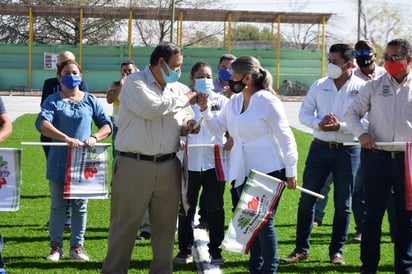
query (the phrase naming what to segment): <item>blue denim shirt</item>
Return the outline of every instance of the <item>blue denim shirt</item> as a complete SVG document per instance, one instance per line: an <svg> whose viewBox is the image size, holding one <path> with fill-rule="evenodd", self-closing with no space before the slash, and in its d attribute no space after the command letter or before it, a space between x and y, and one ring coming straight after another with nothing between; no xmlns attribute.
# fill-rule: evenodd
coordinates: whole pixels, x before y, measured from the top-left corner
<svg viewBox="0 0 412 274"><path fill-rule="evenodd" d="M72 138L76 138L83 142L92 134L92 122L94 122L99 129L106 124L112 125L110 118L104 111L103 107L96 97L89 93L84 93L84 98L79 102L68 102L63 100L58 92L47 97L46 101L42 104L42 108L36 121L36 127L40 132L40 124L42 119L46 119L56 128ZM47 172L46 176L48 180L59 182L64 182L65 178L67 157L68 147L64 146L51 146L49 150L47 166ZM62 142L60 141L52 138L52 142Z"/></svg>

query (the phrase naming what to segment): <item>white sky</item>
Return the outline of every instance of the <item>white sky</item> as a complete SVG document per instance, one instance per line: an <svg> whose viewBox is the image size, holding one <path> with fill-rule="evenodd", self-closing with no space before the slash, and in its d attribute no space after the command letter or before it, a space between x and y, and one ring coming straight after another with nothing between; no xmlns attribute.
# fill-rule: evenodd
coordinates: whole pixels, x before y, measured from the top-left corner
<svg viewBox="0 0 412 274"><path fill-rule="evenodd" d="M348 39L351 40L356 41L357 37L357 12L358 0L225 0L225 3L229 4L231 8L238 10L271 11L285 11L308 12L330 13L334 14L328 22L326 26L326 31L338 31L341 37L347 38L353 36L353 39ZM412 0L399 0L395 1L391 0L361 0L362 5L378 5L386 2L396 6L397 11L404 12L405 24L410 25L410 15L406 12L412 10Z"/></svg>

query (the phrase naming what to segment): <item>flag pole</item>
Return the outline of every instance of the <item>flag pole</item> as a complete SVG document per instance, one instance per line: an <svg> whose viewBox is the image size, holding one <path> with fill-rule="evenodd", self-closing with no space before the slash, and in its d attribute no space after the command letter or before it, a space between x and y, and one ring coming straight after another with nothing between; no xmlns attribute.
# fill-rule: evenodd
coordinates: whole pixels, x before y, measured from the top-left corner
<svg viewBox="0 0 412 274"><path fill-rule="evenodd" d="M407 142L375 142L376 145L381 146L402 146L406 145ZM360 145L360 143L358 142L343 142L344 147L345 146L349 146Z"/></svg>
<svg viewBox="0 0 412 274"><path fill-rule="evenodd" d="M296 190L297 189L305 193L320 199L324 199L325 198L324 195L322 195L318 193L312 191L299 186L296 186ZM267 178L267 179L276 181L276 182L285 184L286 186L287 184L288 183L277 178L273 177L261 172L257 171L253 169L252 170L253 172Z"/></svg>
<svg viewBox="0 0 412 274"><path fill-rule="evenodd" d="M64 142L21 142L21 145L34 146L68 146L68 144ZM111 144L109 143L96 143L95 146L111 146ZM84 144L85 143L81 143L82 147Z"/></svg>

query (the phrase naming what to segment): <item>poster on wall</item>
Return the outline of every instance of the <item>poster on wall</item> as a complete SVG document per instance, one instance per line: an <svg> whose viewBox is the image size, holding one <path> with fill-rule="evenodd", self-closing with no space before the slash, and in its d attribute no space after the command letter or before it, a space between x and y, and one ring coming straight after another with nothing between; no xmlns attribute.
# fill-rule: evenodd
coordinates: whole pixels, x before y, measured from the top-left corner
<svg viewBox="0 0 412 274"><path fill-rule="evenodd" d="M57 61L57 59L58 53L49 53L45 52L44 55L44 70L57 70L57 65L56 67Z"/></svg>

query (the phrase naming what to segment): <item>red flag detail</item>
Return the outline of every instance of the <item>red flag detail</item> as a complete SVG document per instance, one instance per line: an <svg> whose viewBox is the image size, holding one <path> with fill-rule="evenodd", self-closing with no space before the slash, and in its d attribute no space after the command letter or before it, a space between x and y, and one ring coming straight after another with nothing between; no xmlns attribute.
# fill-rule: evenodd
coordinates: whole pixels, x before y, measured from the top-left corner
<svg viewBox="0 0 412 274"><path fill-rule="evenodd" d="M216 174L218 181L225 181L225 177L222 164L222 160L220 154L219 145L215 144L214 147L215 166Z"/></svg>

